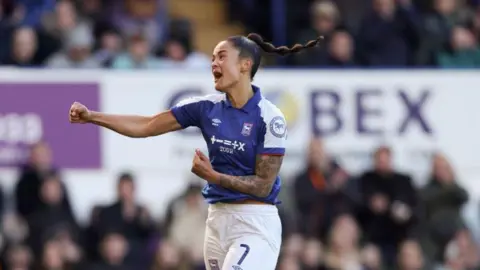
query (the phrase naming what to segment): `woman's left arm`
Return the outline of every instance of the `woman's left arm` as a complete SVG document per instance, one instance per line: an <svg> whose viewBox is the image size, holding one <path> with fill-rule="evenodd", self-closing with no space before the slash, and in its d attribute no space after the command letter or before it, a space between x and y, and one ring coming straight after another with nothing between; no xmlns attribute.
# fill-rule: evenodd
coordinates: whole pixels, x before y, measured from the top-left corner
<svg viewBox="0 0 480 270"><path fill-rule="evenodd" d="M256 160L255 175L241 176L234 176L218 173L211 182L219 185L225 188L252 195L261 198L267 197L271 191L282 164L283 159L283 155L257 155Z"/></svg>

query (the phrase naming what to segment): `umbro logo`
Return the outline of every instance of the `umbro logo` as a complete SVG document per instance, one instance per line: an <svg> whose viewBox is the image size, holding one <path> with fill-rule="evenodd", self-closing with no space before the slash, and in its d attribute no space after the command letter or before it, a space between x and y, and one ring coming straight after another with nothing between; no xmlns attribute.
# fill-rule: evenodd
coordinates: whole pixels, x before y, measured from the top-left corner
<svg viewBox="0 0 480 270"><path fill-rule="evenodd" d="M212 125L215 126L219 126L222 122L220 119L214 118L212 121Z"/></svg>

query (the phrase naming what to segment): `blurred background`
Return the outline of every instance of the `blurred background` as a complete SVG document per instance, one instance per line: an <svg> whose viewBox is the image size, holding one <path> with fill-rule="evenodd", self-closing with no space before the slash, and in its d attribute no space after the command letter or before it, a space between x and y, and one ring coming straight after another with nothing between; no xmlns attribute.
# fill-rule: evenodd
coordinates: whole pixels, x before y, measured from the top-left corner
<svg viewBox="0 0 480 270"><path fill-rule="evenodd" d="M201 196L202 181L191 176L190 167L194 149L206 146L198 130L191 129L155 138L134 140L88 125L70 126L66 114L72 101L82 102L91 109L114 113L151 114L167 109L182 98L214 92L210 71L210 55L216 43L232 35L257 32L276 45L303 43L323 34L325 41L316 48L284 58L265 54L263 68L255 79L265 95L285 113L289 128L288 148L281 174L283 183L280 210L284 229L282 250L277 269L288 270L340 269L459 270L480 269L479 228L480 169L478 154L480 147L479 99L480 71L480 2L474 0L92 0L0 0L0 250L2 269L17 270L123 269L174 270L203 269L203 240L207 206Z"/></svg>

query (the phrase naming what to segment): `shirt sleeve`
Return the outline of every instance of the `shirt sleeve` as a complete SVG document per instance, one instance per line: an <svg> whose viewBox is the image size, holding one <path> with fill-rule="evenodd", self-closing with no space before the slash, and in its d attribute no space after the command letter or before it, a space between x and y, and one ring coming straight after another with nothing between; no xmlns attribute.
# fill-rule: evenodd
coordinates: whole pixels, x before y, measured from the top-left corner
<svg viewBox="0 0 480 270"><path fill-rule="evenodd" d="M174 106L170 110L176 119L179 124L184 128L193 126L197 127L201 127L201 118L204 107L205 100L201 97L192 97L181 101Z"/></svg>
<svg viewBox="0 0 480 270"><path fill-rule="evenodd" d="M261 132L263 136L260 136L257 152L258 154L267 155L285 155L285 146L287 135L287 127L286 122L284 117L282 113L277 113L268 117L264 118L264 123Z"/></svg>

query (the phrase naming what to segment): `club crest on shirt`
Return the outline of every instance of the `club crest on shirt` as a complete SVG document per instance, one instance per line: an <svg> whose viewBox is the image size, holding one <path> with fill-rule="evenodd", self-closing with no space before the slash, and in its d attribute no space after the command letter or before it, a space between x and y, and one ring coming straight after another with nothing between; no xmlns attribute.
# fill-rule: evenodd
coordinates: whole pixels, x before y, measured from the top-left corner
<svg viewBox="0 0 480 270"><path fill-rule="evenodd" d="M210 269L213 270L220 270L218 262L218 260L213 259L209 259L208 261Z"/></svg>
<svg viewBox="0 0 480 270"><path fill-rule="evenodd" d="M253 124L249 123L244 123L243 126L241 133L244 136L248 136L250 135L252 130Z"/></svg>
<svg viewBox="0 0 480 270"><path fill-rule="evenodd" d="M271 133L275 136L279 138L283 138L285 136L286 132L286 123L283 117L279 116L275 116L270 122L269 127Z"/></svg>

